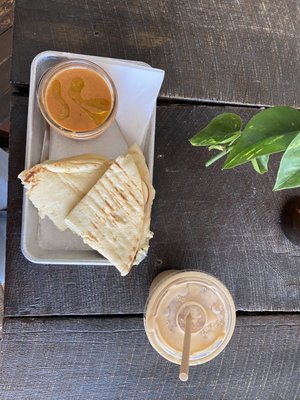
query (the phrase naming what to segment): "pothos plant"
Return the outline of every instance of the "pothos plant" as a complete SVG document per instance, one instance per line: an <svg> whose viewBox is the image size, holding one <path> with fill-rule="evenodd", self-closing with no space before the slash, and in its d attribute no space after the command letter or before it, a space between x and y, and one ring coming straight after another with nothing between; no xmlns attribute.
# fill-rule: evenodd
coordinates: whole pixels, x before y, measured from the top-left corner
<svg viewBox="0 0 300 400"><path fill-rule="evenodd" d="M231 113L225 113L217 116L203 129L190 139L190 143L194 146L203 146L219 152L206 162L206 166L210 165L221 158L226 157L223 165L223 169L230 169L245 163L250 162L255 170L259 173L262 174L268 171L268 163L270 155L281 152L283 153L277 175L276 181L273 190L278 190L294 188L300 186L300 113L297 109L286 106L276 106L258 112L242 130L242 120L237 114Z"/></svg>

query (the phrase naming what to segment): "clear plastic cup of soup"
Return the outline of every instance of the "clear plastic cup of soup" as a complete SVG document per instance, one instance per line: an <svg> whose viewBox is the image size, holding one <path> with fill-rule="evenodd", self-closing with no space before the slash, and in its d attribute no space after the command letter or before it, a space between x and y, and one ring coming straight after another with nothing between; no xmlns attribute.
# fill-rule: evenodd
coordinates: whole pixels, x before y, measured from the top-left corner
<svg viewBox="0 0 300 400"><path fill-rule="evenodd" d="M59 133L70 138L82 140L94 138L105 132L114 120L117 109L117 94L115 86L109 75L100 67L96 64L86 60L73 59L59 63L45 72L38 83L37 92L38 103L42 114L49 125Z"/></svg>
<svg viewBox="0 0 300 400"><path fill-rule="evenodd" d="M186 317L191 313L192 321L192 328L189 365L191 366L205 363L213 359L224 349L231 339L236 324L236 309L231 294L221 281L209 274L197 271L187 270L180 271L168 270L158 275L152 283L144 314L144 324L147 336L153 348L164 358L176 364L181 363Z"/></svg>

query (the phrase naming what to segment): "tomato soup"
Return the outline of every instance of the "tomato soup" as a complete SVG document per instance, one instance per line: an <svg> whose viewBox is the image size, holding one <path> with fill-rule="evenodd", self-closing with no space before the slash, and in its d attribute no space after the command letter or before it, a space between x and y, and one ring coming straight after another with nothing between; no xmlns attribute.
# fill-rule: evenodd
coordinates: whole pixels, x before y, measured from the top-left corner
<svg viewBox="0 0 300 400"><path fill-rule="evenodd" d="M55 123L65 129L76 132L85 132L93 130L101 126L107 119L112 111L113 103L112 97L110 89L105 81L100 75L93 71L83 67L77 67L63 70L54 75L48 83L45 93L45 107L49 115Z"/></svg>

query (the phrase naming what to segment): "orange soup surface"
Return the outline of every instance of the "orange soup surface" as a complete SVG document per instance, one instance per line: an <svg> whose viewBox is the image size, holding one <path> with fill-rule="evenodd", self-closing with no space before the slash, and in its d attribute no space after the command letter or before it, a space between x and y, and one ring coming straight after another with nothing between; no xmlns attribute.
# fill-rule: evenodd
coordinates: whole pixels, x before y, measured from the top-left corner
<svg viewBox="0 0 300 400"><path fill-rule="evenodd" d="M85 68L70 68L62 71L56 74L50 81L47 86L45 96L45 105L51 118L60 126L71 131L89 131L101 126L110 114L112 107L112 97L110 89L104 79L95 72Z"/></svg>

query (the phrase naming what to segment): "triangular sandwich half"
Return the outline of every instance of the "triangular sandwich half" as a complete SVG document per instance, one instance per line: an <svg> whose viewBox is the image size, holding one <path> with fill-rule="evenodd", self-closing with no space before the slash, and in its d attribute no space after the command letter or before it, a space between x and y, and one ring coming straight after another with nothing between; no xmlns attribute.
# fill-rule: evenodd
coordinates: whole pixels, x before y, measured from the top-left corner
<svg viewBox="0 0 300 400"><path fill-rule="evenodd" d="M78 156L71 157L57 161L46 161L22 172L18 176L27 190L26 194L37 209L41 218L47 216L51 219L58 229L63 231L67 228L64 219L76 205L94 185L109 167L111 163L107 158L92 154L86 154Z"/></svg>
<svg viewBox="0 0 300 400"><path fill-rule="evenodd" d="M145 206L145 189L141 175L135 161L135 156L129 153L125 156L118 157L106 172L89 192L71 212L65 220L68 227L73 231L82 237L85 242L109 260L116 266L122 275L127 275L133 264L140 249L141 240L144 236Z"/></svg>

